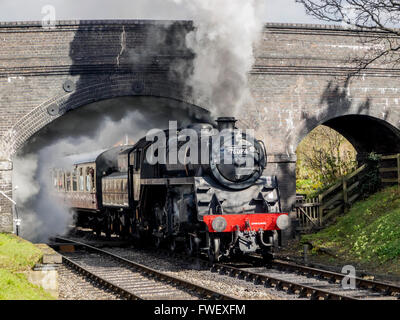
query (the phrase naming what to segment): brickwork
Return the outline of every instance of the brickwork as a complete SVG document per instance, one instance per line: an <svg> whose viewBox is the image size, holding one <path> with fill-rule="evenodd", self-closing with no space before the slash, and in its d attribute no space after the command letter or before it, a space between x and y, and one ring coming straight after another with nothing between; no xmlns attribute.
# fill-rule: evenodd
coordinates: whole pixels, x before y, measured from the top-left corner
<svg viewBox="0 0 400 320"><path fill-rule="evenodd" d="M12 208L12 204L9 199L0 194L0 232L11 232L13 224ZM6 193L7 196L11 196L12 182L12 164L10 161L0 160L0 190Z"/></svg>
<svg viewBox="0 0 400 320"><path fill-rule="evenodd" d="M198 105L191 94L191 90L184 85L185 73L189 72L193 55L184 45L185 34L192 28L191 22L141 21L68 21L59 23L55 29L42 29L39 23L0 23L0 158L9 160L27 139L43 127L69 110L103 99L133 95L160 96ZM256 62L249 76L249 83L256 103L240 112L241 125L256 128L257 136L265 141L270 162L267 173L278 174L285 210L290 209L295 195L295 151L299 142L317 125L326 123L342 132L355 144L359 151L367 151L372 148L378 148L378 139L367 141L350 130L360 117L346 125L341 121L332 120L347 115L362 115L371 119L376 133L383 132L393 136L389 141L392 148L397 148L397 131L400 119L399 114L400 70L388 70L379 65L346 83L345 77L351 69L350 59L363 54L369 47L360 42L360 33L353 30L342 30L336 27L297 25L267 24L264 30L261 43L256 47ZM11 205L0 196L0 230L10 229ZM2 189L11 189L11 170L0 169L0 185ZM182 73L173 72L178 64ZM362 36L372 37L376 34L369 33ZM145 52L145 57L138 58L139 54ZM199 105L205 109L209 106Z"/></svg>

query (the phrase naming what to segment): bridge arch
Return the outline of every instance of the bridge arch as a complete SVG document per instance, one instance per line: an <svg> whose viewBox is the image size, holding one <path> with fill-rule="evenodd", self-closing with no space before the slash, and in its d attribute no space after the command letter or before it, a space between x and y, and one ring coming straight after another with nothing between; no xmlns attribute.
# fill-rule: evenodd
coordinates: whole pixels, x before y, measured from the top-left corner
<svg viewBox="0 0 400 320"><path fill-rule="evenodd" d="M81 86L72 92L68 93L64 93L50 99L33 109L19 120L3 138L3 144L8 146L7 155L10 158L33 136L43 128L72 111L96 102L126 97L143 97L156 98L168 100L180 107L185 109L195 118L204 119L209 117L209 110L199 106L194 103L193 99L189 93L182 91L182 87L170 81L167 87L162 79L149 81L144 76L140 78L124 77L115 77L111 79L83 87Z"/></svg>
<svg viewBox="0 0 400 320"><path fill-rule="evenodd" d="M372 152L375 152L381 154L390 154L400 152L400 130L394 126L389 122L385 120L367 115L345 115L328 120L323 124L338 132L346 138L355 148L359 156Z"/></svg>
<svg viewBox="0 0 400 320"><path fill-rule="evenodd" d="M400 131L390 120L366 114L343 114L317 122L307 130L303 130L297 137L296 149L299 144L312 130L320 125L324 125L336 131L347 139L353 146L357 152L359 161L362 160L366 154L373 152L381 154L387 154L400 153Z"/></svg>

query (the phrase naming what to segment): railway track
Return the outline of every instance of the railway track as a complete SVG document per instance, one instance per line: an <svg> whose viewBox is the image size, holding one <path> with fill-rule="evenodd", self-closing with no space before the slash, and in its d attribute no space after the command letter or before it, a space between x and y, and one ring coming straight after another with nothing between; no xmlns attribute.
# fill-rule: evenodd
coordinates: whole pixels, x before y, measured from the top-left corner
<svg viewBox="0 0 400 320"><path fill-rule="evenodd" d="M386 283L363 279L356 277L355 282L356 286L355 289L343 289L341 283L343 279L346 275L322 269L309 267L285 261L275 260L268 268L262 265L261 260L256 257L249 262L218 264L211 265L206 261L202 259L190 257L177 253L172 253L165 250L150 251L162 256L182 260L193 260L214 272L224 275L236 278L240 280L253 282L255 284L282 291L301 299L334 300L396 300L400 298L400 287ZM144 250L144 252L149 252L149 250Z"/></svg>
<svg viewBox="0 0 400 320"><path fill-rule="evenodd" d="M331 283L337 283L342 281L345 276L344 274L322 269L310 267L279 260L275 260L273 264L277 269L284 271L290 271L295 272L299 274L307 275L321 279L327 280ZM358 277L354 277L356 288L371 291L381 295L385 297L394 298L400 299L400 287L389 283L365 279Z"/></svg>
<svg viewBox="0 0 400 320"><path fill-rule="evenodd" d="M197 300L201 299L214 300L235 300L235 298L166 274L145 266L126 259L120 256L81 242L61 237L56 237L57 242L65 242L65 245L72 245L78 249L71 252L62 252L63 263L69 267L74 269L86 277L108 290L110 290L126 299L133 300Z"/></svg>
<svg viewBox="0 0 400 320"><path fill-rule="evenodd" d="M355 277L355 289L343 289L342 285L342 281L346 275L325 270L295 264L277 260L272 263L271 267L236 267L232 265L222 264L215 264L211 267L213 271L269 287L285 291L290 294L295 294L300 298L306 298L320 300L395 300L400 299L400 287L381 282L373 281Z"/></svg>

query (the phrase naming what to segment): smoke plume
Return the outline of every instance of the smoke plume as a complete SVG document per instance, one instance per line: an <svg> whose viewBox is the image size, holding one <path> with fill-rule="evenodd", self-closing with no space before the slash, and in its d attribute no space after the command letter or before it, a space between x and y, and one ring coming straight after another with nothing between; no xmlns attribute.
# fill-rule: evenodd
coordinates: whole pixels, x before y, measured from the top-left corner
<svg viewBox="0 0 400 320"><path fill-rule="evenodd" d="M17 203L19 217L22 221L20 231L22 237L35 242L45 242L49 237L65 233L73 222L73 215L70 209L55 197L53 183L51 179L51 169L56 168L70 169L73 164L69 162L67 155L79 154L106 149L116 145L125 144L127 138L130 143L135 143L146 134L148 130L155 128L163 129L168 127L168 120L177 120L181 127L192 121L204 121L207 115L194 112L183 105L160 98L130 97L94 103L67 114L50 124L30 140L14 159L13 184L19 188L13 193L14 199ZM76 125L80 123L84 125Z"/></svg>
<svg viewBox="0 0 400 320"><path fill-rule="evenodd" d="M51 168L71 165L65 162L66 155L108 148L114 145L128 135L130 140L136 141L152 128L166 128L169 120L178 120L179 125L185 125L188 121L201 120L202 116L193 111L193 106L181 106L175 101L173 106L161 99L154 101L136 100L137 107L132 109L132 101L121 99L112 103L105 101L81 108L76 112L70 112L48 125L38 134L34 136L14 160L14 171L13 183L19 187L14 196L18 205L18 212L22 219L21 232L25 238L35 241L44 241L53 235L64 233L72 221L72 216L68 209L53 197L53 189L50 173ZM259 15L260 3L256 0L170 0L189 12L193 18L194 30L189 32L183 39L184 44L194 53L193 69L189 75L183 74L183 70L187 70L186 66L174 65L175 72L180 73L192 89L196 104L205 107L213 112L212 116L235 115L240 110L253 103L248 84L248 74L254 63L254 46L261 34L262 24ZM150 47L150 52L129 52L133 64L139 64L159 50L158 44L166 41L157 40L155 48ZM121 35L121 54L125 49L124 45L126 34ZM120 63L119 54L116 61ZM173 45L180 45L179 41Z"/></svg>
<svg viewBox="0 0 400 320"><path fill-rule="evenodd" d="M188 80L188 84L192 87L199 105L210 107L214 115L236 115L239 110L253 103L248 84L248 73L255 62L253 49L260 36L262 28L262 21L259 15L264 4L256 0L172 0L183 6L192 13L195 29L186 36L186 45L195 53L194 70L191 76Z"/></svg>

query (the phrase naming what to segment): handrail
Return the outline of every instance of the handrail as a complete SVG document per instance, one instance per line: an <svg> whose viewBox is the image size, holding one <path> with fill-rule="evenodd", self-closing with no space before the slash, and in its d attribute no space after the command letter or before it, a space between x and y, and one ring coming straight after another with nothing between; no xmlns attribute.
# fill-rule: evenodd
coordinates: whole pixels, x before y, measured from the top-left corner
<svg viewBox="0 0 400 320"><path fill-rule="evenodd" d="M365 164L361 166L353 172L345 176L345 179L348 180L355 176L356 175L361 172L365 169L366 169L367 165Z"/></svg>
<svg viewBox="0 0 400 320"><path fill-rule="evenodd" d="M320 193L320 197L321 199L326 197L329 194L335 190L342 186L342 182L339 182L337 183L325 191L321 194Z"/></svg>
<svg viewBox="0 0 400 320"><path fill-rule="evenodd" d="M342 180L331 187L327 190L323 192L320 196L322 197L320 198L324 198L329 194L338 188L342 186L343 186L343 180L346 181L348 181L355 176L361 172L366 168L366 164L364 164L351 173L343 177Z"/></svg>

